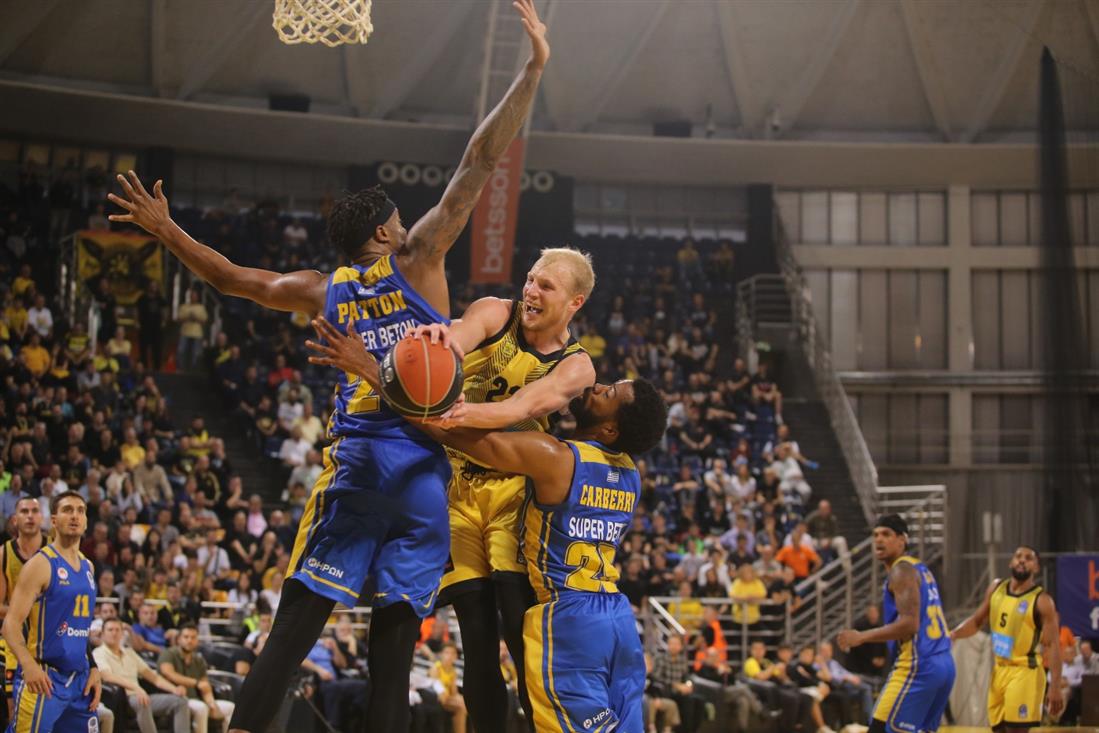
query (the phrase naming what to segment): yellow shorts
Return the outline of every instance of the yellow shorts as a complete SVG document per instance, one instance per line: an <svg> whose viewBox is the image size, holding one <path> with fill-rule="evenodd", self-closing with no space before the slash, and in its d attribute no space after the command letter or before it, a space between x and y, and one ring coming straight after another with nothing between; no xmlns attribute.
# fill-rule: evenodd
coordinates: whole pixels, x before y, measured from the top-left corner
<svg viewBox="0 0 1099 733"><path fill-rule="evenodd" d="M452 460L453 476L448 487L451 540L450 561L441 582L439 602L445 604L460 592L458 584L489 578L495 573L516 573L526 577L527 570L519 549L519 535L522 508L526 494L526 477L490 471L464 461Z"/></svg>
<svg viewBox="0 0 1099 733"><path fill-rule="evenodd" d="M1036 667L1003 665L994 663L988 697L988 710L990 726L995 727L1003 723L1041 723L1042 713L1046 687L1046 674L1043 666Z"/></svg>

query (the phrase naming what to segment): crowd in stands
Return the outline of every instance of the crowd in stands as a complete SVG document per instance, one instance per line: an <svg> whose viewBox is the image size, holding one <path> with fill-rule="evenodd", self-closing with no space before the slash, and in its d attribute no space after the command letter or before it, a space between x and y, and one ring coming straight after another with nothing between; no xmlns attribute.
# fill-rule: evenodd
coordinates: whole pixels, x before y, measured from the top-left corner
<svg viewBox="0 0 1099 733"><path fill-rule="evenodd" d="M0 196L0 360L0 511L10 520L21 497L37 499L48 531L50 496L74 488L89 502L89 531L81 549L95 564L100 597L94 630L97 659L121 691L112 703L117 716L132 719L146 733L155 714L172 718L177 730L215 728L228 720L226 673L244 674L266 640L309 491L323 468L324 426L331 407L331 374L306 361L307 316L275 313L238 299L222 299L224 330L210 338L212 318L196 286L174 315L158 283L150 281L133 307L119 308L106 278L87 285L98 314L96 334L62 310L50 260L59 234L74 227L108 228L103 208L26 175L17 191ZM601 381L640 376L656 382L670 405L669 430L661 446L638 461L644 488L633 526L621 546L619 588L639 611L659 596L684 632L653 651L646 699L649 730L689 732L716 715L743 731L755 720L776 719L781 730L830 730L830 725L866 719L872 691L886 669L886 651L870 644L837 661L829 643L794 650L785 644L786 616L799 610L798 581L848 551L828 502L814 499L812 447L798 445L797 426L783 422L783 395L766 358L751 370L729 340L735 249L726 241L627 253L627 243L591 238L574 243L592 252L601 282L574 322L574 332L594 360ZM174 212L182 226L238 263L284 271L308 267L328 271L338 264L320 221L282 216L273 201L252 208ZM210 434L202 418L178 425L156 375L168 367L207 374L259 454L282 466L286 481L277 487L244 486L220 437ZM365 638L349 616L341 615L303 663L303 686L337 728L349 728L369 689ZM426 621L409 692L416 731L464 730L459 654L445 611ZM461 284L452 286L453 313L460 314L476 297L513 293ZM514 662L501 645L501 662L516 707ZM859 628L880 624L877 607L867 608ZM554 430L568 435L571 419L561 414ZM1081 644L1084 668L1097 662Z"/></svg>

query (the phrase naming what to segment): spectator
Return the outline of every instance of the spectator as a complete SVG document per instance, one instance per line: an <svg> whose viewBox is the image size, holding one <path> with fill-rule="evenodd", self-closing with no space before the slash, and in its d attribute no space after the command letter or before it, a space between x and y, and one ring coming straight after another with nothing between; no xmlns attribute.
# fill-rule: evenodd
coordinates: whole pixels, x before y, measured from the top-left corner
<svg viewBox="0 0 1099 733"><path fill-rule="evenodd" d="M27 315L28 326L43 339L47 339L51 338L54 324L52 313L47 305L45 296L39 293L35 298L33 307L28 310Z"/></svg>
<svg viewBox="0 0 1099 733"><path fill-rule="evenodd" d="M339 672L348 668L347 662L334 638L330 636L323 636L317 640L301 666L316 676L321 695L325 718L338 730L347 730L346 722L350 715L350 709L365 709L368 697L368 688L366 680L350 678L341 678Z"/></svg>
<svg viewBox="0 0 1099 733"><path fill-rule="evenodd" d="M838 556L847 557L849 553L847 541L839 532L838 523L834 515L829 501L822 499L818 504L818 508L806 518L805 523L810 534L816 541L819 554L832 557Z"/></svg>
<svg viewBox="0 0 1099 733"><path fill-rule="evenodd" d="M700 255L694 244L693 240L688 238L683 243L676 255L678 266L680 280L687 283L699 281L703 280L703 274Z"/></svg>
<svg viewBox="0 0 1099 733"><path fill-rule="evenodd" d="M690 678L691 665L685 653L682 636L673 634L668 637L666 650L655 654L653 659L652 688L654 695L671 699L676 704L682 724L682 731L696 731L701 720L701 702L693 693L693 684Z"/></svg>
<svg viewBox="0 0 1099 733"><path fill-rule="evenodd" d="M679 728L681 722L677 704L672 698L663 696L664 692L653 680L653 659L647 652L645 656L646 670L646 687L644 696L648 703L647 720L647 728L650 733L657 733L657 721L661 722L660 733L672 733L674 728Z"/></svg>
<svg viewBox="0 0 1099 733"><path fill-rule="evenodd" d="M783 570L783 565L774 559L774 546L769 544L762 544L757 546L759 550L759 558L753 564L753 568L755 573L764 584L769 584L781 578Z"/></svg>
<svg viewBox="0 0 1099 733"><path fill-rule="evenodd" d="M750 648L750 657L745 661L743 672L748 681L748 687L768 709L778 712L779 731L793 731L810 716L811 699L788 686L784 685L786 670L786 664L773 662L766 657L766 647L762 641L752 641Z"/></svg>
<svg viewBox="0 0 1099 733"><path fill-rule="evenodd" d="M752 400L757 410L762 413L761 417L766 421L772 421L777 424L782 424L782 394L769 375L770 365L766 362L761 362L756 373L751 380L751 390Z"/></svg>
<svg viewBox="0 0 1099 733"><path fill-rule="evenodd" d="M52 358L48 350L42 346L40 333L36 330L30 334L28 342L21 349L19 355L20 362L33 378L38 379L42 378L51 366Z"/></svg>
<svg viewBox="0 0 1099 733"><path fill-rule="evenodd" d="M876 642L861 645L848 652L847 661L849 668L865 679L874 680L880 680L886 672L888 653L887 645L883 642ZM871 603L860 618L855 621L854 628L861 631L882 626L880 609L876 604Z"/></svg>
<svg viewBox="0 0 1099 733"><path fill-rule="evenodd" d="M187 291L187 302L179 307L177 320L180 324L180 329L176 359L177 368L182 371L186 371L194 369L202 352L204 337L204 328L209 318L205 306L201 303L199 291L193 288Z"/></svg>
<svg viewBox="0 0 1099 733"><path fill-rule="evenodd" d="M730 595L734 602L732 612L734 622L739 625L745 623L753 630L758 627L761 616L759 603L767 601L767 590L762 580L756 576L754 568L750 563L739 566L736 579L732 584Z"/></svg>
<svg viewBox="0 0 1099 733"><path fill-rule="evenodd" d="M867 719L872 715L874 703L872 686L858 675L849 671L842 665L834 659L832 642L822 641L819 646L816 660L814 665L821 680L827 683L834 691L858 702L861 708L858 712L850 717L854 720L862 720Z"/></svg>
<svg viewBox="0 0 1099 733"><path fill-rule="evenodd" d="M432 668L431 676L442 684L444 691L439 697L439 701L446 712L450 713L452 726L454 733L465 733L466 727L467 712L464 698L458 690L457 671L454 665L457 659L458 653L457 647L452 643L447 643L443 647L438 659Z"/></svg>
<svg viewBox="0 0 1099 733"><path fill-rule="evenodd" d="M293 427L290 432L290 436L283 441L279 453L279 457L285 466L292 468L296 468L305 464L307 455L313 446L303 438L300 427Z"/></svg>
<svg viewBox="0 0 1099 733"><path fill-rule="evenodd" d="M194 727L194 733L207 733L210 720L221 724L216 726L226 733L235 704L225 700L215 700L212 686L207 675L207 663L198 649L198 631L194 624L187 623L179 631L178 645L165 650L159 655L158 666L161 674L171 682L184 688Z"/></svg>
<svg viewBox="0 0 1099 733"><path fill-rule="evenodd" d="M167 321L169 310L168 302L161 293L159 280L154 279L149 281L145 290L138 299L136 305L138 324L140 360L148 367L159 371L162 363L163 329Z"/></svg>
<svg viewBox="0 0 1099 733"><path fill-rule="evenodd" d="M106 351L109 357L116 360L123 371L129 371L131 367L131 360L133 345L127 337L124 327L119 326L115 330L114 334L111 339L107 342Z"/></svg>
<svg viewBox="0 0 1099 733"><path fill-rule="evenodd" d="M207 577L221 578L227 577L231 568L228 554L226 550L218 545L219 530L210 528L206 533L206 543L197 549L197 561Z"/></svg>
<svg viewBox="0 0 1099 733"><path fill-rule="evenodd" d="M154 716L171 715L173 733L191 733L191 714L185 696L187 691L182 686L174 685L154 670L130 648L122 646L122 623L117 619L108 619L103 622L101 634L103 644L94 650L93 655L104 682L121 687L127 695L127 701L137 717L137 725L142 733L157 733ZM139 679L154 686L163 692L150 695L143 690L139 683Z"/></svg>
<svg viewBox="0 0 1099 733"><path fill-rule="evenodd" d="M803 524L799 523L795 528L789 539L790 544L786 545L779 550L775 557L777 561L792 568L796 577L800 580L808 577L810 572L814 572L821 567L822 561L815 551L802 541L805 534Z"/></svg>
<svg viewBox="0 0 1099 733"><path fill-rule="evenodd" d="M785 666L786 678L804 694L812 698L811 716L816 726L817 733L835 733L832 729L825 725L821 704L830 694L830 689L828 685L820 680L813 665L814 649L812 645L806 645L800 651L795 661L790 645L782 644L778 650L778 658Z"/></svg>
<svg viewBox="0 0 1099 733"><path fill-rule="evenodd" d="M293 421L291 428L297 427L300 431L303 439L312 446L316 446L325 434L325 426L321 421L313 412L313 405L311 400L305 400L302 404L302 415Z"/></svg>

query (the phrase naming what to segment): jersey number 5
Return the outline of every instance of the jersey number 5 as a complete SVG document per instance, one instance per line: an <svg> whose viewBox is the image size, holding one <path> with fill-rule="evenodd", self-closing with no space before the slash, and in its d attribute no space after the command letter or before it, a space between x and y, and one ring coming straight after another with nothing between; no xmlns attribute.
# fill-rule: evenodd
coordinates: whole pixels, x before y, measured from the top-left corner
<svg viewBox="0 0 1099 733"><path fill-rule="evenodd" d="M576 568L566 579L566 586L574 590L597 593L602 592L614 593L616 589L614 582L617 578L614 562L615 546L606 542L595 544L576 540L567 547L565 555L565 563Z"/></svg>

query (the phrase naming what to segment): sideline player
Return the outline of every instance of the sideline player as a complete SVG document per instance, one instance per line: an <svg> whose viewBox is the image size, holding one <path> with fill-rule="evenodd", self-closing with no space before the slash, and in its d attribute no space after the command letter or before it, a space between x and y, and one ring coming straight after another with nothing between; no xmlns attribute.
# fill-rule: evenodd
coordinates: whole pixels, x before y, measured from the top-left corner
<svg viewBox="0 0 1099 733"><path fill-rule="evenodd" d="M863 631L843 630L836 640L843 651L871 642L887 642L895 662L874 709L870 725L870 733L920 733L937 731L946 708L955 676L948 629L937 584L930 570L916 558L906 555L908 527L903 518L894 513L880 517L872 532L874 555L886 566L888 573L883 590L884 626Z"/></svg>
<svg viewBox="0 0 1099 733"><path fill-rule="evenodd" d="M645 681L645 662L630 603L617 589L616 550L630 524L640 492L640 477L629 454L642 454L655 446L666 430L667 409L655 387L644 379L589 387L568 406L578 422L574 439L566 442L537 431L490 431L464 428L446 430L429 424L419 425L427 434L484 465L529 477L530 488L523 514L521 545L530 579L540 602L527 611L524 620L526 682L533 709L533 723L537 733L588 731L644 731L641 700ZM340 335L330 324L315 324L329 346L312 345L319 354L335 354L359 365L365 380L377 384L377 365L353 336Z"/></svg>
<svg viewBox="0 0 1099 733"><path fill-rule="evenodd" d="M56 541L45 546L26 562L15 586L3 625L3 636L19 664L15 680L15 711L8 733L93 733L98 730L97 709L101 693L100 672L92 665L88 642L96 594L92 563L79 552L79 544L87 527L86 502L76 491L66 491L53 498L51 512Z"/></svg>
<svg viewBox="0 0 1099 733"><path fill-rule="evenodd" d="M546 416L568 406L570 401L596 382L592 360L570 333L568 324L590 295L596 281L589 256L570 248L546 248L528 274L521 301L485 297L472 303L459 320L417 328L413 335L425 334L463 352L464 399L438 422L438 426L547 431L549 422ZM465 661L464 695L473 725L479 733L503 733L507 728L507 689L499 667L499 640L502 633L513 659L523 660L523 617L535 600L519 548L518 530L527 477L483 465L460 452L450 450L453 476L448 487L451 554L441 585L439 604L453 604L460 627ZM358 373L355 364L314 356L311 361ZM530 721L531 709L520 664L519 697Z"/></svg>
<svg viewBox="0 0 1099 733"><path fill-rule="evenodd" d="M1043 703L1046 693L1046 671L1038 652L1039 641L1047 657L1050 676L1048 695L1050 715L1056 719L1064 710L1064 701L1061 680L1061 665L1058 618L1053 598L1035 581L1041 562L1038 551L1025 544L1016 549L1009 566L1011 578L996 579L988 590L980 607L951 633L951 641L967 638L976 633L986 622L990 622L994 663L988 698L989 724L998 733L1021 731L1041 724Z"/></svg>
<svg viewBox="0 0 1099 733"><path fill-rule="evenodd" d="M14 590L20 573L26 562L46 544L45 537L41 529L42 525L41 507L37 499L28 496L18 500L15 513L16 535L3 544L0 554L0 619L5 618L8 608L9 593ZM4 692L7 702L7 719L12 721L14 710L13 683L18 662L8 647L6 641L0 640L3 652L5 673L4 682Z"/></svg>
<svg viewBox="0 0 1099 733"><path fill-rule="evenodd" d="M329 435L337 439L325 453L325 465L303 514L291 557L291 570L268 641L241 689L230 729L257 733L266 730L288 686L290 678L319 635L336 601L355 604L368 576L376 585L368 661L372 686L366 716L378 730L399 731L409 726L408 679L421 617L431 612L449 551L446 492L450 468L443 451L382 404L370 385L349 375L340 375ZM159 180L149 196L135 175L119 179L128 198L109 196L128 213L109 217L114 221L134 222L159 238L190 270L223 293L246 298L275 310L321 314L333 322L352 327L374 354L383 355L404 333L418 325L448 320L450 304L443 259L465 225L490 175L529 113L550 49L532 0L518 0L514 3L532 45L532 56L502 100L476 130L440 202L406 233L395 206L377 186L336 202L329 218L329 238L353 264L328 275L313 271L277 273L234 265L215 251L193 240L171 220Z"/></svg>

